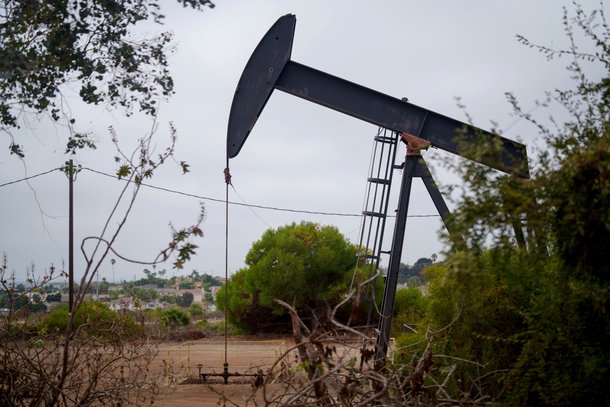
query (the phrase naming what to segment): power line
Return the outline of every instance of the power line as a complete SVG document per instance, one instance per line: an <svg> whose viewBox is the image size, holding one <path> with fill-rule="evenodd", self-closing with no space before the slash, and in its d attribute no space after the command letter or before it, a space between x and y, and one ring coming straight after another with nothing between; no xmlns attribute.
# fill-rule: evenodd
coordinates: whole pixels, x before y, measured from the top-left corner
<svg viewBox="0 0 610 407"><path fill-rule="evenodd" d="M352 217L361 217L361 214L335 212L315 211L268 206L229 201L229 204L238 206L268 210L295 213L329 216ZM156 186L151 184L141 183L140 185L153 189L188 197L220 203L225 203L225 201L221 199L213 198L171 189L169 188ZM116 179L120 179L115 175L110 174L87 167L82 167L82 170L87 170L97 174ZM434 214L425 214L421 215L410 215L407 217L416 218L423 218L440 217L440 215ZM126 179L122 181L128 182Z"/></svg>
<svg viewBox="0 0 610 407"><path fill-rule="evenodd" d="M229 201L229 204L237 206L284 212L328 216L351 217L361 217L361 214L333 212L319 211L285 208L270 206L251 204L239 202ZM141 183L142 186L170 193L212 202L223 203L225 200L185 192L144 183ZM48 174L55 171L60 170L60 168L53 168L53 169L20 179L0 184L0 188L9 185L25 181ZM81 169L111 178L120 180L118 176L114 175L87 167L82 167ZM423 218L438 217L441 215L427 214L422 215L409 215L410 218ZM122 180L127 182L127 180Z"/></svg>
<svg viewBox="0 0 610 407"><path fill-rule="evenodd" d="M355 214L332 212L315 211L292 209L243 203L239 202L229 201L229 204L239 206L269 210L288 212L330 216L358 217L362 216L359 214ZM221 203L225 202L224 200L188 193L167 188L144 183L139 184L150 188L184 196L210 201ZM115 179L119 179L117 176L86 167L81 169L86 170ZM434 214L429 216L435 216Z"/></svg>
<svg viewBox="0 0 610 407"><path fill-rule="evenodd" d="M352 217L361 217L361 214L335 212L315 211L268 206L229 201L229 204L238 206L268 210L295 213L329 216ZM139 184L150 188L184 196L220 203L225 203L225 201L221 199L213 198L180 191L144 183ZM90 171L97 174L116 179L120 179L115 175L109 174L101 171L92 169L87 167L81 169ZM424 214L420 215L409 215L410 218L422 218L441 217L437 214ZM127 182L127 180L122 180Z"/></svg>
<svg viewBox="0 0 610 407"><path fill-rule="evenodd" d="M267 227L272 228L272 226L253 210L253 208L249 206L248 208L251 212L253 214L263 223L267 226ZM242 203L247 204L246 200L241 196L232 183L230 183L230 185L237 196L241 199Z"/></svg>
<svg viewBox="0 0 610 407"><path fill-rule="evenodd" d="M40 173L20 179L0 184L0 188L3 187L21 182L23 182L31 179L45 175L60 169L61 168L53 168L53 169Z"/></svg>

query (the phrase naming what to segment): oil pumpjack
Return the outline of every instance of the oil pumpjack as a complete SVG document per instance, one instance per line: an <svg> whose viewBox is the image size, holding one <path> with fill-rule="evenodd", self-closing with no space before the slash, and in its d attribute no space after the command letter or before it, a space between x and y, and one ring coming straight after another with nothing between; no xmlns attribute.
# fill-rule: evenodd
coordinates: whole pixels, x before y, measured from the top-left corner
<svg viewBox="0 0 610 407"><path fill-rule="evenodd" d="M395 133L397 138L377 136L376 142L393 145L388 151L396 151L396 144L400 141L407 144L406 160L400 165L395 165L392 159L388 160L390 172L397 167L403 169L391 249L387 253L389 257L380 317L377 328L375 367L380 370L386 362L391 319L406 225L412 178L421 177L440 215L453 238L459 240L461 236L455 236L448 221L449 211L420 153L424 149L430 146L470 159L508 174L523 178L529 178L526 149L524 145L413 104L403 99L398 99L290 60L296 22L296 17L290 13L278 19L261 40L246 64L236 89L229 116L227 139L227 163L239 153L274 90L279 90L368 122ZM382 208L362 212L365 217L384 219L387 215L387 197ZM495 146L490 154L471 154L473 145L482 144ZM367 182L390 187L391 177L372 177ZM381 252L381 244L369 257L378 262Z"/></svg>

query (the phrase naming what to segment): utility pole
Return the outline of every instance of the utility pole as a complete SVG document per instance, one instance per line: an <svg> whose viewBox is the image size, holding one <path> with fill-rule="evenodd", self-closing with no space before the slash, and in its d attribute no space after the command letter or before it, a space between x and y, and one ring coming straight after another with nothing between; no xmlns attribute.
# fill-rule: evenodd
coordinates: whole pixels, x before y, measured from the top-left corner
<svg viewBox="0 0 610 407"><path fill-rule="evenodd" d="M69 305L69 309L70 315L73 311L74 301L74 250L73 231L74 227L73 216L73 198L74 170L73 160L69 159L67 166L67 173L69 181L69 224L68 237L69 241L68 243L69 247L68 264L68 283Z"/></svg>

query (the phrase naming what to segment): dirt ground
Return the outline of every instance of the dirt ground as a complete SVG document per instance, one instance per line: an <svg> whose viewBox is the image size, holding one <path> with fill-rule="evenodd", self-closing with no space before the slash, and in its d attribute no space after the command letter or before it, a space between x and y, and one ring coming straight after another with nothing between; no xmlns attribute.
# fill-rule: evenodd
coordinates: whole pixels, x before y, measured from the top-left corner
<svg viewBox="0 0 610 407"><path fill-rule="evenodd" d="M225 385L221 384L207 385L202 385L188 384L179 386L173 394L158 398L155 402L154 406L175 407L208 406L261 406L265 405L261 390L256 391L255 400L249 398L253 391L250 384L231 384ZM270 388L273 392L280 386L271 384Z"/></svg>
<svg viewBox="0 0 610 407"><path fill-rule="evenodd" d="M261 390L257 391L255 400L250 399L252 391L251 377L231 377L227 385L221 384L223 379L219 377L210 376L207 383L197 383L200 363L202 373L222 373L225 353L224 338L219 338L177 343L162 344L159 348L159 353L155 365L163 375L167 391L174 389L172 393L161 395L155 402L155 406L172 407L201 406L245 406L264 405ZM291 338L230 338L227 343L227 357L230 373L255 373L259 368L266 372L283 352L292 345ZM280 389L279 385L274 384L268 387L269 390Z"/></svg>

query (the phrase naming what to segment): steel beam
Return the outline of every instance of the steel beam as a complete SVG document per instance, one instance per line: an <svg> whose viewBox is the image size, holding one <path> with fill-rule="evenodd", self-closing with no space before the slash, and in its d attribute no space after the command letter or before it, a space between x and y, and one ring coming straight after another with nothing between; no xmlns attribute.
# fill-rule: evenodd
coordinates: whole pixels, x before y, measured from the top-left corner
<svg viewBox="0 0 610 407"><path fill-rule="evenodd" d="M464 237L458 232L455 229L450 218L450 212L426 164L424 159L420 156L417 163L416 177L417 176L421 178L436 208L442 219L444 225L448 232L453 243L459 247L465 247Z"/></svg>
<svg viewBox="0 0 610 407"><path fill-rule="evenodd" d="M290 60L296 19L294 15L285 15L274 24L255 49L243 72L237 87L230 113L227 138L227 156L233 159L241 149L274 89L278 89L321 105L388 129L417 136L430 142L433 146L470 159L490 167L525 178L529 177L526 149L522 144L415 105Z"/></svg>
<svg viewBox="0 0 610 407"><path fill-rule="evenodd" d="M417 163L419 155L407 155L403 171L398 205L390 254L389 264L384 286L384 290L380 318L378 325L377 339L376 344L375 369L380 369L385 365L392 317L394 300L396 292L401 259L402 250L404 243L408 210L413 177L415 173Z"/></svg>

